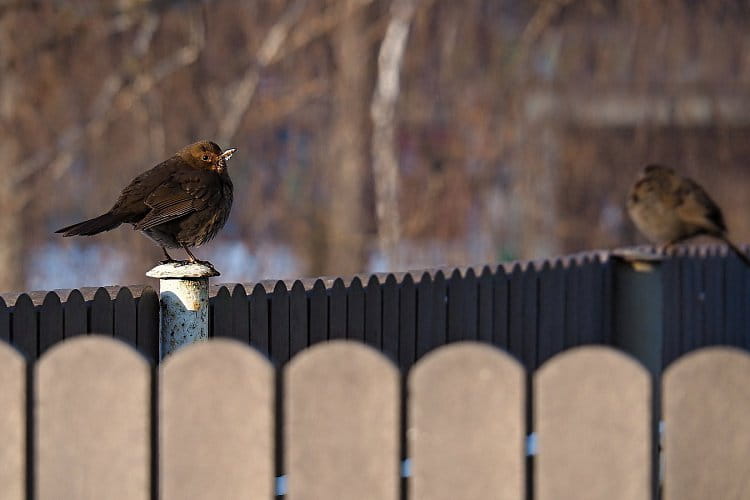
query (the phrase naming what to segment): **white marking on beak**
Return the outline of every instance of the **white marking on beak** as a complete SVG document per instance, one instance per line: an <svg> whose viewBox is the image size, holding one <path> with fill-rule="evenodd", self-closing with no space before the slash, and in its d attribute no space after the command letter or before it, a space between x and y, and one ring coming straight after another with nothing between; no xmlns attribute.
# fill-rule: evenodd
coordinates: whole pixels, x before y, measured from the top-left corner
<svg viewBox="0 0 750 500"><path fill-rule="evenodd" d="M219 157L220 159L225 160L225 161L230 159L231 157L237 150L236 148L230 148L223 152Z"/></svg>

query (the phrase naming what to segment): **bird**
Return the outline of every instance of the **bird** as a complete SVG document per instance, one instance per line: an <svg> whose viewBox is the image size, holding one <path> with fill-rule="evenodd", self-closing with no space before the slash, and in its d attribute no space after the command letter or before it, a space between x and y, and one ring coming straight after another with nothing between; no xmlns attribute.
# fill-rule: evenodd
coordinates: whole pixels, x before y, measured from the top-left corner
<svg viewBox="0 0 750 500"><path fill-rule="evenodd" d="M692 237L700 235L707 235L724 241L729 247L745 264L750 265L750 258L728 238L726 224L721 210L700 185L693 180L677 173L673 168L658 164L649 164L644 167L640 175L630 190L627 201L627 209L630 217L636 227L651 243L659 245L661 252L666 252L676 244Z"/></svg>
<svg viewBox="0 0 750 500"><path fill-rule="evenodd" d="M131 224L135 230L143 232L160 246L166 258L162 263L185 262L173 260L166 248L181 248L186 251L190 262L211 265L206 261L199 261L190 250L211 240L226 223L231 209L233 198L233 185L227 169L227 161L236 151L236 147L223 151L214 141L202 140L181 148L175 155L136 177L123 189L119 197L110 210L100 216L64 227L56 231L65 237L76 236L89 236L114 229L124 223Z"/></svg>

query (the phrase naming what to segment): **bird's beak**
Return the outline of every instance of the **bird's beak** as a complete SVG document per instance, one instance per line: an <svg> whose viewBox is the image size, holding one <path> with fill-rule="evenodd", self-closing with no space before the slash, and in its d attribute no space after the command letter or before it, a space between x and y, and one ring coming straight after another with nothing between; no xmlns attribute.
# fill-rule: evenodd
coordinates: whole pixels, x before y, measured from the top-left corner
<svg viewBox="0 0 750 500"><path fill-rule="evenodd" d="M231 148L224 151L218 158L218 171L222 171L226 167L227 159L228 161L235 152L236 152L237 148Z"/></svg>
<svg viewBox="0 0 750 500"><path fill-rule="evenodd" d="M231 157L237 150L236 148L232 148L225 150L219 157L220 159L225 161L230 159Z"/></svg>

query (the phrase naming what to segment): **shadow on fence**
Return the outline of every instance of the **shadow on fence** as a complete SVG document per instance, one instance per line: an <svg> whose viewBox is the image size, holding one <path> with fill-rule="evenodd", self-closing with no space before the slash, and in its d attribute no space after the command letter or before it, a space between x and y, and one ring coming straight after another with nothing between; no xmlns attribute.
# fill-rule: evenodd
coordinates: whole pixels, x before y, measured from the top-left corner
<svg viewBox="0 0 750 500"><path fill-rule="evenodd" d="M705 348L673 362L659 380L661 405L654 405L651 373L635 359L608 347L586 346L556 355L531 375L512 356L485 344L464 341L435 350L409 369L404 392L399 368L375 350L354 342L337 341L310 348L278 370L263 356L239 342L215 340L187 347L155 368L127 345L98 335L66 342L46 353L28 369L21 355L0 342L0 474L4 498L26 498L28 476L35 495L28 498L136 500L154 498L183 499L273 498L275 478L283 473L285 491L289 499L399 499L405 489L410 499L448 500L482 498L559 500L589 498L624 500L652 498L657 456L655 421L664 420L662 485L665 499L745 498L747 494L747 451L750 440L750 355L732 348ZM533 461L527 460L526 439L533 430L537 445ZM405 460L409 465L405 480L399 473ZM28 388L33 388L33 403L30 407Z"/></svg>

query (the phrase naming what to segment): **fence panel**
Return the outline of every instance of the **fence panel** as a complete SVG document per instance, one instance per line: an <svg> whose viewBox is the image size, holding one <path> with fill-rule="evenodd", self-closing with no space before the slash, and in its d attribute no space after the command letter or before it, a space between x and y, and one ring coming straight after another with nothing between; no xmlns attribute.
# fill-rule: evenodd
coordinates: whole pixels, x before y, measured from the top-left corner
<svg viewBox="0 0 750 500"><path fill-rule="evenodd" d="M210 321L212 325L211 336L219 338L230 338L234 337L234 306L231 295L226 286L221 286L216 294L210 302ZM247 309L247 302L244 307Z"/></svg>
<svg viewBox="0 0 750 500"><path fill-rule="evenodd" d="M232 322L232 337L241 342L250 343L250 329L249 306L249 302L244 285L238 284L234 286L231 296Z"/></svg>
<svg viewBox="0 0 750 500"><path fill-rule="evenodd" d="M114 303L114 337L123 341L133 346L136 346L137 338L137 321L136 304L131 291L126 287L122 287L117 294Z"/></svg>
<svg viewBox="0 0 750 500"><path fill-rule="evenodd" d="M406 274L403 278L399 292L399 360L401 371L405 374L408 369L416 361L416 345L417 333L416 329L417 321L417 291L411 274Z"/></svg>
<svg viewBox="0 0 750 500"><path fill-rule="evenodd" d="M705 304L706 311L704 340L701 345L716 344L726 344L727 340L724 324L725 317L723 307L725 285L724 278L724 263L729 260L725 257L721 256L716 249L704 260Z"/></svg>
<svg viewBox="0 0 750 500"><path fill-rule="evenodd" d="M286 363L289 359L290 348L289 303L289 294L285 284L282 280L275 285L271 298L270 336L271 350L270 355L271 359L280 364Z"/></svg>
<svg viewBox="0 0 750 500"><path fill-rule="evenodd" d="M347 338L364 342L365 338L365 293L360 278L354 277L348 289L347 304Z"/></svg>
<svg viewBox="0 0 750 500"><path fill-rule="evenodd" d="M250 299L250 319L250 345L265 353L270 353L269 322L269 307L267 295L265 288L262 284L257 284L253 289Z"/></svg>
<svg viewBox="0 0 750 500"><path fill-rule="evenodd" d="M290 295L290 357L301 351L309 345L308 328L308 306L305 288L301 281L297 280L293 284Z"/></svg>
<svg viewBox="0 0 750 500"><path fill-rule="evenodd" d="M522 359L525 367L529 370L536 370L538 356L537 352L538 348L538 293L538 274L534 265L530 265L523 274L523 286L521 328L522 332Z"/></svg>
<svg viewBox="0 0 750 500"><path fill-rule="evenodd" d="M11 323L11 317L9 309L3 297L0 297L0 340L3 340L10 343Z"/></svg>
<svg viewBox="0 0 750 500"><path fill-rule="evenodd" d="M399 333L399 287L394 274L388 274L382 288L382 351L390 360L398 361Z"/></svg>
<svg viewBox="0 0 750 500"><path fill-rule="evenodd" d="M287 475L287 499L292 500L318 499L345 500L364 498L375 500L396 500L399 496L399 378L397 369L376 351L356 343L339 340L315 347L299 355L286 366L284 379L285 401L285 471Z"/></svg>
<svg viewBox="0 0 750 500"><path fill-rule="evenodd" d="M337 278L334 282L330 292L329 303L329 339L343 339L347 337L347 291L342 278Z"/></svg>
<svg viewBox="0 0 750 500"><path fill-rule="evenodd" d="M12 327L13 334L12 343L29 359L35 359L38 355L38 342L37 311L29 295L25 294L21 294L17 299L14 307Z"/></svg>
<svg viewBox="0 0 750 500"><path fill-rule="evenodd" d="M664 500L732 499L747 498L750 491L748 475L748 456L750 445L750 355L732 348L719 347L704 349L681 358L666 370L663 381L664 453Z"/></svg>
<svg viewBox="0 0 750 500"><path fill-rule="evenodd" d="M63 308L57 293L49 292L45 297L42 305L39 311L39 349L40 355L55 344L63 339Z"/></svg>
<svg viewBox="0 0 750 500"><path fill-rule="evenodd" d="M27 370L25 361L19 353L7 344L0 342L0 496L0 500L22 500L26 498L26 422L27 397L26 376Z"/></svg>
<svg viewBox="0 0 750 500"><path fill-rule="evenodd" d="M159 361L159 298L157 293L150 287L145 287L142 292L137 302L137 313L138 317L137 336L137 346L139 351L152 361Z"/></svg>
<svg viewBox="0 0 750 500"><path fill-rule="evenodd" d="M509 344L509 300L509 284L510 279L502 266L498 266L495 273L493 282L494 288L494 294L493 299L494 303L493 326L493 344L503 349L507 349Z"/></svg>
<svg viewBox="0 0 750 500"><path fill-rule="evenodd" d="M413 473L409 481L409 498L414 500L495 499L517 500L524 498L525 482L525 374L521 365L501 351L489 346L473 342L461 342L437 349L416 364L409 377L409 425L407 433Z"/></svg>
<svg viewBox="0 0 750 500"><path fill-rule="evenodd" d="M328 301L326 287L321 279L316 280L310 293L309 304L309 345L327 340L328 336Z"/></svg>
<svg viewBox="0 0 750 500"><path fill-rule="evenodd" d="M43 500L149 499L151 494L150 468L151 406L151 368L136 351L115 340L97 336L85 337L60 344L42 357L35 366L36 424L35 454L36 458L35 481L36 498Z"/></svg>
<svg viewBox="0 0 750 500"><path fill-rule="evenodd" d="M465 304L466 298L466 283L459 270L455 269L451 274L447 286L447 306L448 310L447 317L447 342L453 342L465 339L464 335L467 335L468 325L468 321Z"/></svg>
<svg viewBox="0 0 750 500"><path fill-rule="evenodd" d="M725 268L725 286L723 300L723 310L726 332L726 340L728 345L738 346L742 346L741 337L745 329L747 314L744 304L744 293L746 270L747 266L736 257L731 256L726 263Z"/></svg>
<svg viewBox="0 0 750 500"><path fill-rule="evenodd" d="M650 498L652 457L651 410L652 401L650 376L643 366L621 353L606 347L581 347L556 356L539 369L534 376L534 412L538 449L535 459L535 498L539 500L586 500L590 499L627 500L640 500Z"/></svg>
<svg viewBox="0 0 750 500"><path fill-rule="evenodd" d="M493 278L492 273L489 267L485 266L482 271L478 280L477 291L477 339L487 343L492 343L493 329Z"/></svg>
<svg viewBox="0 0 750 500"><path fill-rule="evenodd" d="M215 499L271 499L274 489L274 375L272 365L255 351L233 340L216 339L211 342L193 345L168 358L160 367L159 427L160 497L165 500Z"/></svg>
<svg viewBox="0 0 750 500"><path fill-rule="evenodd" d="M562 349L562 333L564 329L565 297L564 279L561 264L558 260L553 267L546 261L539 272L539 309L538 362L542 363Z"/></svg>
<svg viewBox="0 0 750 500"><path fill-rule="evenodd" d="M376 275L371 276L365 289L365 343L378 350L382 350L382 301L381 286Z"/></svg>
<svg viewBox="0 0 750 500"><path fill-rule="evenodd" d="M523 308L524 304L524 272L520 265L516 263L513 267L509 278L508 289L508 342L507 347L503 346L514 356L520 360L524 360L524 324L523 320L524 312Z"/></svg>
<svg viewBox="0 0 750 500"><path fill-rule="evenodd" d="M104 288L100 287L97 290L91 303L89 332L94 332L111 336L113 335L113 304L109 292Z"/></svg>
<svg viewBox="0 0 750 500"><path fill-rule="evenodd" d="M433 310L434 305L433 294L433 281L428 272L423 273L417 286L417 324L416 355L417 359L424 355L436 345L435 332L433 325L435 317Z"/></svg>

